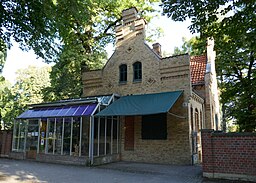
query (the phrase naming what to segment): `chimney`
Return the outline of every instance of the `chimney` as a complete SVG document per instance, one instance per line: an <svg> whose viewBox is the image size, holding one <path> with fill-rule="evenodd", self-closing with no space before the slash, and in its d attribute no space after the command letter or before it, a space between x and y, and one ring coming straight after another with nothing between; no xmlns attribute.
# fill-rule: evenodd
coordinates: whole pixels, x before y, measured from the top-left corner
<svg viewBox="0 0 256 183"><path fill-rule="evenodd" d="M207 65L206 70L207 74L208 72L212 73L215 72L215 62L216 52L214 50L214 39L212 38L208 38L207 41Z"/></svg>
<svg viewBox="0 0 256 183"><path fill-rule="evenodd" d="M161 49L161 45L158 43L154 43L152 46L155 53L156 53L161 57L162 56Z"/></svg>

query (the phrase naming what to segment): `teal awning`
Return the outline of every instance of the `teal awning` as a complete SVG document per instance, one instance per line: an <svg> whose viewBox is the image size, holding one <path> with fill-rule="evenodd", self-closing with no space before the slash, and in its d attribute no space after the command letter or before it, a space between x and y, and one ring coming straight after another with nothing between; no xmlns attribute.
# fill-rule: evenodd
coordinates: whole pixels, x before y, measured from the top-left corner
<svg viewBox="0 0 256 183"><path fill-rule="evenodd" d="M125 116L144 115L155 114L168 112L183 92L184 91L176 91L172 92L168 92L152 94L134 95L126 96L122 97L114 102L106 108L95 115L96 116Z"/></svg>

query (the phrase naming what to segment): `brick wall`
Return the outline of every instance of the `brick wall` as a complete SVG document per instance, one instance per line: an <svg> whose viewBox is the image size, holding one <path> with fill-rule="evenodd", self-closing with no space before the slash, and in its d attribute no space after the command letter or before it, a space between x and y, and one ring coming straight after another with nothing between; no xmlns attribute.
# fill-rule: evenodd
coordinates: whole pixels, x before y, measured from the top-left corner
<svg viewBox="0 0 256 183"><path fill-rule="evenodd" d="M121 160L125 161L144 162L151 163L172 164L187 165L191 165L191 149L189 138L189 127L186 119L180 119L173 116L167 113L167 140L143 140L141 134L141 120L142 120L141 116L136 116L134 122L134 150L126 150L124 146L125 146L125 132L124 123L121 123L122 135L121 133L122 138L121 145ZM176 114L183 116L186 112L186 108L182 108L182 99L179 99L171 110L170 112Z"/></svg>
<svg viewBox="0 0 256 183"><path fill-rule="evenodd" d="M256 133L226 133L210 130L202 130L202 139L203 161L203 176L211 178L217 178L234 179L252 181L256 181Z"/></svg>
<svg viewBox="0 0 256 183"><path fill-rule="evenodd" d="M0 155L1 157L6 156L8 157L11 151L12 139L12 131L0 131Z"/></svg>

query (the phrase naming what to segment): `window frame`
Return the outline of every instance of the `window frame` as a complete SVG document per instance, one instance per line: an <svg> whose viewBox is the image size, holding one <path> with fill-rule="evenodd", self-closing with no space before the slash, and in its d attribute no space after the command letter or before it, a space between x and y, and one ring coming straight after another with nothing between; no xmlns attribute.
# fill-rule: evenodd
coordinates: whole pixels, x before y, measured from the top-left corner
<svg viewBox="0 0 256 183"><path fill-rule="evenodd" d="M121 64L119 67L119 83L126 83L127 81L127 64Z"/></svg>
<svg viewBox="0 0 256 183"><path fill-rule="evenodd" d="M134 64L133 62L133 82L138 82L142 81L142 63L138 61L137 60Z"/></svg>

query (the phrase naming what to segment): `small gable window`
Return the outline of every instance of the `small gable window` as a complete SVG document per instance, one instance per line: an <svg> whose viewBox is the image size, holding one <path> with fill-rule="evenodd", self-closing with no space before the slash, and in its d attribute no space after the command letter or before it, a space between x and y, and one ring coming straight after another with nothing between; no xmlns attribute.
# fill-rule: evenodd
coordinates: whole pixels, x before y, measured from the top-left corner
<svg viewBox="0 0 256 183"><path fill-rule="evenodd" d="M125 64L123 64L119 66L119 82L127 82L127 65Z"/></svg>
<svg viewBox="0 0 256 183"><path fill-rule="evenodd" d="M135 62L133 65L133 80L136 81L141 81L142 79L142 66L141 62Z"/></svg>

